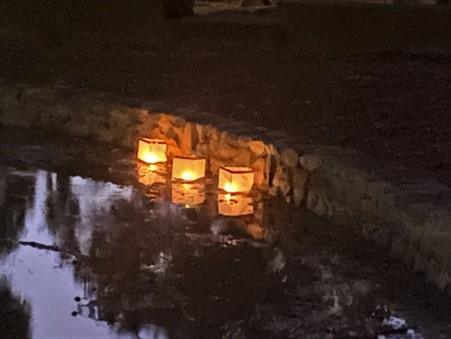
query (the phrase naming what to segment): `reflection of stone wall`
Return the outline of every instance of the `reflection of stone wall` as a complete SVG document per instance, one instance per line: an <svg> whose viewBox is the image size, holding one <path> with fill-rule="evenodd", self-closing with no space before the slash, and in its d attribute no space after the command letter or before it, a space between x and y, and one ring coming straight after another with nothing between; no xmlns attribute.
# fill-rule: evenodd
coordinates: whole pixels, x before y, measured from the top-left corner
<svg viewBox="0 0 451 339"><path fill-rule="evenodd" d="M280 194L289 202L303 206L339 224L352 224L367 238L375 241L418 271L422 271L442 289L451 293L451 206L451 188L432 181L406 177L402 170L388 167L370 160L357 153L334 147L325 147L306 145L297 145L294 139L280 131L270 131L241 122L228 120L213 114L161 107L151 103L140 105L119 104L118 98L104 94L81 93L65 90L19 86L0 86L0 123L17 126L38 128L107 142L133 149L139 136L162 138L168 140L170 156L181 154L196 154L207 158L209 169L214 176L221 165L252 166L256 172L257 185L273 194ZM158 113L162 111L174 114Z"/></svg>
<svg viewBox="0 0 451 339"><path fill-rule="evenodd" d="M0 277L0 333L2 338L30 338L31 312L31 306L29 302L14 294L8 281L4 277Z"/></svg>
<svg viewBox="0 0 451 339"><path fill-rule="evenodd" d="M220 166L251 166L255 171L256 184L261 188L268 188L269 179L269 175L266 164L269 160L269 147L261 141L252 141L251 139L243 137L238 137L226 131L222 131L210 125L199 124L188 122L182 118L162 113L147 115L144 120L144 124L140 126L140 134L149 136L153 138L161 138L166 140L168 144L169 160L172 156L179 155L189 155L194 154L207 159L207 169L213 176L217 175Z"/></svg>
<svg viewBox="0 0 451 339"><path fill-rule="evenodd" d="M5 173L3 168L0 168L0 206L4 205L5 199L7 185L6 178L6 173Z"/></svg>

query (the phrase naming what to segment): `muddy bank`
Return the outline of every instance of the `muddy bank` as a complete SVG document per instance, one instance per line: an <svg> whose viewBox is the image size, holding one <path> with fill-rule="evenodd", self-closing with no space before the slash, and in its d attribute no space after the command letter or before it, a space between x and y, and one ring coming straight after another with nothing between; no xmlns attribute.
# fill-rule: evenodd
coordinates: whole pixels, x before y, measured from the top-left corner
<svg viewBox="0 0 451 339"><path fill-rule="evenodd" d="M172 110L173 114L157 113L162 107L155 103L130 103L110 94L76 91L71 89L39 88L24 86L1 86L0 122L7 125L41 129L52 133L59 132L109 143L133 150L140 136L163 138L168 142L170 156L196 154L207 158L207 168L213 177L221 165L249 166L255 169L257 186L298 206L304 206L321 216L340 224L351 225L367 239L377 242L383 250L388 251L438 286L446 294L450 293L451 244L449 239L451 214L449 207L451 189L436 182L411 176L400 168L385 166L356 152L333 147L302 145L296 144L296 138L280 131L254 127L241 121L226 119L217 115L189 110Z"/></svg>
<svg viewBox="0 0 451 339"><path fill-rule="evenodd" d="M131 153L119 157L117 163L98 155L96 148L107 150L109 146L102 144L92 147L81 139L73 139L84 156L84 170L76 165L80 160L68 146L56 145L52 149L45 134L35 134L29 139L9 137L9 148L0 151L0 177L1 231L0 253L3 264L0 273L7 278L0 291L7 301L0 306L0 311L13 307L25 321L5 333L28 333L35 337L65 337L128 338L136 334L166 338L222 337L227 338L373 338L379 334L392 338L446 338L449 334L449 305L436 290L403 266L360 239L350 227L331 224L305 210L296 208L280 199L253 195L254 214L241 217L224 217L218 214L215 188L206 188L206 202L193 209L172 201L170 195L149 195L149 187L141 182ZM109 164L109 170L95 180L81 174L100 169L99 164ZM401 327L395 330L388 325L388 320L401 322ZM28 155L39 148L40 159L31 159ZM12 135L25 135L25 130L12 130ZM115 172L116 185L107 180ZM48 158L56 159L55 164L47 163ZM39 170L42 165L49 171Z"/></svg>

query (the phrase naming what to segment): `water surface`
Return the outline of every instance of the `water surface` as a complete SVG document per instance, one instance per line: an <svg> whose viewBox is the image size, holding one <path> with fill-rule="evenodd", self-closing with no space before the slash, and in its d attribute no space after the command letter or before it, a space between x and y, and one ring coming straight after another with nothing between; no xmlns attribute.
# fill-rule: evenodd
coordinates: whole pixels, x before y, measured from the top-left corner
<svg viewBox="0 0 451 339"><path fill-rule="evenodd" d="M373 338L387 332L386 338L450 338L450 305L434 288L373 246L364 241L348 227L333 225L303 210L257 193L247 197L229 199L217 193L210 181L193 185L175 183L167 185L165 180L133 168L130 173L134 180L110 182L60 171L56 172L24 167L0 166L0 302L1 338L211 338ZM407 322L398 335L382 323L391 315Z"/></svg>

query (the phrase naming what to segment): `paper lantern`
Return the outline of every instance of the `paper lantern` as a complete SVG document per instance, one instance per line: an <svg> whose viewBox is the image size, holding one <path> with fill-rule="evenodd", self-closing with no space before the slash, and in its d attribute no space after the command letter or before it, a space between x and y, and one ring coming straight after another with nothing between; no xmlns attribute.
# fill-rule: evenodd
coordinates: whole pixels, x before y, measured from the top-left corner
<svg viewBox="0 0 451 339"><path fill-rule="evenodd" d="M172 202L176 204L183 205L186 207L191 207L203 204L205 200L205 185L198 183L172 183Z"/></svg>
<svg viewBox="0 0 451 339"><path fill-rule="evenodd" d="M206 160L202 158L188 157L174 157L172 165L172 179L185 181L190 182L195 181L204 177L205 173Z"/></svg>
<svg viewBox="0 0 451 339"><path fill-rule="evenodd" d="M252 169L247 167L220 167L219 171L218 188L230 193L244 193L249 192L252 188L254 181L254 174Z"/></svg>
<svg viewBox="0 0 451 339"><path fill-rule="evenodd" d="M253 204L253 200L251 197L240 195L223 194L219 193L218 196L218 213L224 216L241 216L253 214L254 210Z"/></svg>
<svg viewBox="0 0 451 339"><path fill-rule="evenodd" d="M165 141L158 139L140 138L138 144L137 158L142 161L148 164L153 164L167 161L166 150L167 152L167 145Z"/></svg>

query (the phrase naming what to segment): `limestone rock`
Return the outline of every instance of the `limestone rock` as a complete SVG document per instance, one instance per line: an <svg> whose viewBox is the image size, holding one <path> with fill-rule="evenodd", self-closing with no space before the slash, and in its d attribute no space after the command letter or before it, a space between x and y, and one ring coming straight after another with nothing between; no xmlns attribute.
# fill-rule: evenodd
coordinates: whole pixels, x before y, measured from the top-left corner
<svg viewBox="0 0 451 339"><path fill-rule="evenodd" d="M272 184L280 190L284 196L288 195L291 189L289 173L288 168L284 168L280 166L276 169Z"/></svg>
<svg viewBox="0 0 451 339"><path fill-rule="evenodd" d="M204 142L206 137L205 132L204 126L200 124L196 124L195 127L196 131L196 135L199 143Z"/></svg>
<svg viewBox="0 0 451 339"><path fill-rule="evenodd" d="M297 167L299 163L299 159L298 155L294 150L290 149L285 149L282 153L282 159L283 163L289 167L293 168Z"/></svg>
<svg viewBox="0 0 451 339"><path fill-rule="evenodd" d="M305 154L300 157L300 163L303 168L310 172L311 172L318 168L322 166L322 161L318 156L311 154Z"/></svg>
<svg viewBox="0 0 451 339"><path fill-rule="evenodd" d="M308 177L308 173L307 171L300 168L296 168L293 173L293 190L294 202L296 206L300 206L304 198L306 190L306 182Z"/></svg>
<svg viewBox="0 0 451 339"><path fill-rule="evenodd" d="M328 215L328 206L324 198L316 193L315 191L309 190L307 197L307 208L311 210L317 214L321 216L325 216Z"/></svg>
<svg viewBox="0 0 451 339"><path fill-rule="evenodd" d="M163 134L167 134L171 128L172 126L169 116L162 114L158 122L158 126L159 126Z"/></svg>
<svg viewBox="0 0 451 339"><path fill-rule="evenodd" d="M215 147L211 149L210 153L216 157L222 159L234 159L241 156L241 152L238 150L227 145L222 145L218 143L214 142L210 143L215 145Z"/></svg>
<svg viewBox="0 0 451 339"><path fill-rule="evenodd" d="M261 158L255 161L251 166L254 171L254 183L260 188L267 186L267 179L265 175L266 163L265 159Z"/></svg>
<svg viewBox="0 0 451 339"><path fill-rule="evenodd" d="M219 168L222 166L224 166L224 164L222 161L215 159L210 159L209 163L210 167L209 169L212 176L214 176L214 177L218 176Z"/></svg>
<svg viewBox="0 0 451 339"><path fill-rule="evenodd" d="M280 153L274 145L271 144L268 146L270 155L274 157L277 161L280 159Z"/></svg>
<svg viewBox="0 0 451 339"><path fill-rule="evenodd" d="M258 157L263 156L266 152L266 148L265 144L261 141L250 141L248 145L250 149L254 156Z"/></svg>
<svg viewBox="0 0 451 339"><path fill-rule="evenodd" d="M192 143L191 126L188 122L185 126L177 128L173 128L174 131L177 136L176 140L178 141L179 146L181 150L184 155L191 155L192 153Z"/></svg>
<svg viewBox="0 0 451 339"><path fill-rule="evenodd" d="M252 164L250 163L251 159L251 155L250 152L246 150L242 150L232 159L233 161L232 162L233 166L243 166L248 167Z"/></svg>
<svg viewBox="0 0 451 339"><path fill-rule="evenodd" d="M268 194L272 196L277 196L278 192L278 188L277 186L273 186L269 189Z"/></svg>
<svg viewBox="0 0 451 339"><path fill-rule="evenodd" d="M199 143L196 147L196 153L198 156L207 157L208 157L209 153L209 148L207 143Z"/></svg>

